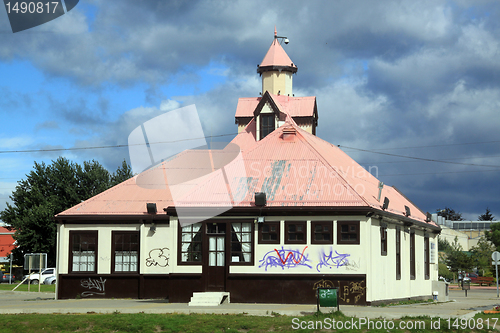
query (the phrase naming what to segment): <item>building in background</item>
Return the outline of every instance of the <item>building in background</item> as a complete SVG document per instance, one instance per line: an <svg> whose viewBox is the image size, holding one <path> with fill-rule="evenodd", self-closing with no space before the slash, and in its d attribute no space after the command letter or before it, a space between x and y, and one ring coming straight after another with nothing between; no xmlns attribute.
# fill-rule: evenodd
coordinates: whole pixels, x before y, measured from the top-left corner
<svg viewBox="0 0 500 333"><path fill-rule="evenodd" d="M443 228L439 238L446 239L450 244L454 243L455 237L457 237L458 242L462 247L465 252L476 246L480 238L484 236L486 230L491 230L491 224L498 222L496 221L454 221L445 219L445 217L432 214L432 220Z"/></svg>

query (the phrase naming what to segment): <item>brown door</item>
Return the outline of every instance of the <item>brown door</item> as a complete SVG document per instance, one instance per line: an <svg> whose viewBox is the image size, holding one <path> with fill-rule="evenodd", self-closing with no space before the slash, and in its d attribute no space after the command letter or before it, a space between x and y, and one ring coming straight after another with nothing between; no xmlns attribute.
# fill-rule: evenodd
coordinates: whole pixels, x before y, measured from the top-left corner
<svg viewBox="0 0 500 333"><path fill-rule="evenodd" d="M218 223L216 224L207 224L207 228L208 252L207 250L208 255L203 268L206 282L206 291L225 291L226 265L226 243L225 224Z"/></svg>

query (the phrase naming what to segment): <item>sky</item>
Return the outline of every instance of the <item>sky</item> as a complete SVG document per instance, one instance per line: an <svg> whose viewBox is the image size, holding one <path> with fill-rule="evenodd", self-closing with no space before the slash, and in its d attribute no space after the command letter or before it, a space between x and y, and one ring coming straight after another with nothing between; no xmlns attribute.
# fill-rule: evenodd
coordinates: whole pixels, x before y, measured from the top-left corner
<svg viewBox="0 0 500 333"><path fill-rule="evenodd" d="M237 133L234 117L238 98L259 96L262 80L255 71L273 41L275 25L279 35L288 37L290 44L282 46L299 70L293 78L294 96L316 96L319 116L317 136L338 146L386 184L395 186L422 210L433 213L447 206L461 212L466 219L474 220L488 208L500 218L500 2L482 0L382 1L361 0L355 1L194 1L82 0L70 12L45 24L12 34L5 7L0 7L0 210L4 209L18 181L25 178L36 162L49 164L60 155L78 163L94 159L114 172L124 159L130 162L127 148L45 151L49 149L125 145L132 130L144 122L168 111L192 104L196 104L205 136L225 135L229 139Z"/></svg>

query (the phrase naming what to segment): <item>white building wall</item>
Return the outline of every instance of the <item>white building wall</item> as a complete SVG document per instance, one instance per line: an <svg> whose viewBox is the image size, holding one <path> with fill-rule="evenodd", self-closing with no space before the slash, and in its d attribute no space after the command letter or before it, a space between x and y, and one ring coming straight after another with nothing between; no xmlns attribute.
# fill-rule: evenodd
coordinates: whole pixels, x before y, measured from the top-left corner
<svg viewBox="0 0 500 333"><path fill-rule="evenodd" d="M425 280L424 253L424 230L415 230L415 280L410 280L410 229L406 227L401 227L401 280L396 280L396 225L392 223L387 223L387 256L381 256L380 220L372 219L371 230L370 232L372 241L371 252L371 259L370 263L372 267L371 273L367 278L367 301L371 301L397 299L432 295L432 281L437 279L437 259L434 260L435 264L430 264L429 279ZM429 233L429 251L433 242L437 242L435 234ZM430 252L429 257L430 262L433 262ZM437 252L434 253L436 257Z"/></svg>

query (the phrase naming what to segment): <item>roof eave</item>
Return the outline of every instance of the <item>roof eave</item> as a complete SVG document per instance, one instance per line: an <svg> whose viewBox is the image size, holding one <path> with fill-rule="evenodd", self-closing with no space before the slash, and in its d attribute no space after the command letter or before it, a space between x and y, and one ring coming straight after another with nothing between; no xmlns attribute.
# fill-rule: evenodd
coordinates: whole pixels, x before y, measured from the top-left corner
<svg viewBox="0 0 500 333"><path fill-rule="evenodd" d="M270 66L259 66L257 69L257 73L262 74L263 72L274 71L279 71L279 72L283 71L287 71L292 73L296 73L298 71L298 67L294 66L280 66L272 65Z"/></svg>

